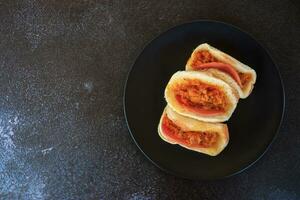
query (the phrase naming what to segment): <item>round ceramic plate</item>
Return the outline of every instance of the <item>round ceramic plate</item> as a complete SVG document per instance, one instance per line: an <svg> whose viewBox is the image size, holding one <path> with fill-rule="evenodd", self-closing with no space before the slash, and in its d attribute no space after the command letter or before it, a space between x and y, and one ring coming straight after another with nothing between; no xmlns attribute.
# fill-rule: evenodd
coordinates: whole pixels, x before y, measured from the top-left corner
<svg viewBox="0 0 300 200"><path fill-rule="evenodd" d="M216 179L230 176L242 171L254 163L265 153L278 131L282 120L284 109L284 91L279 71L267 51L250 35L235 27L224 23L211 21L198 21L177 26L161 34L147 45L136 60L128 76L125 88L124 99L124 110L128 126L132 137L138 147L150 161L163 170L178 176L193 179ZM241 99L228 123L230 138L228 146L216 158L185 149L177 145L172 145L163 141L158 135L157 130L160 117L166 105L164 98L164 90L171 76L177 71L185 69L185 65L193 50L201 43L207 43L225 52L254 69L257 74L257 81L251 95L246 99Z"/></svg>

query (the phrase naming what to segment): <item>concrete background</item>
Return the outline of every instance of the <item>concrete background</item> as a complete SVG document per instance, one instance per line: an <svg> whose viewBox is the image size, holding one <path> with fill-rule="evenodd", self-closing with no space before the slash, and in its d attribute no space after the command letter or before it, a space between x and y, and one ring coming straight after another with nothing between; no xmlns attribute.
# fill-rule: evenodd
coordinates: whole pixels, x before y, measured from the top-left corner
<svg viewBox="0 0 300 200"><path fill-rule="evenodd" d="M231 0L221 1L214 0L204 1L171 1L167 0L157 1L137 0L133 1L23 1L0 1L0 184L0 199L186 199L246 199L295 200L300 198L300 116L300 75L299 71L300 63L300 7L299 2L284 0L262 1ZM210 182L184 180L164 173L149 162L138 149L130 137L123 114L122 103L123 89L127 73L139 53L147 42L172 26L197 19L210 19L224 21L240 27L254 36L269 50L281 72L286 90L286 114L278 137L263 158L252 167L241 174L228 179Z"/></svg>

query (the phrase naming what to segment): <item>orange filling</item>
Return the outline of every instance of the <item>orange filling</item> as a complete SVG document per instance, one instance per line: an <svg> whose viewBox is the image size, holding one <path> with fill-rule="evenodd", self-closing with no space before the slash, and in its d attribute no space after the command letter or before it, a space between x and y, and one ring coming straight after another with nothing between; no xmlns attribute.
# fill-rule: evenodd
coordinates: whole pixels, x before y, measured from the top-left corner
<svg viewBox="0 0 300 200"><path fill-rule="evenodd" d="M168 118L166 114L163 116L162 125L162 129L163 133L180 144L187 145L185 146L192 147L202 147L207 148L213 146L217 141L218 136L217 132L213 132L205 131L207 132L197 131L184 131L172 121Z"/></svg>
<svg viewBox="0 0 300 200"><path fill-rule="evenodd" d="M192 65L193 69L199 70L204 69L211 68L215 68L220 70L226 73L232 77L241 87L244 87L251 79L251 74L243 73L238 73L231 65L218 61L209 51L205 50L201 51L196 52L195 57L194 61L193 59Z"/></svg>
<svg viewBox="0 0 300 200"><path fill-rule="evenodd" d="M239 73L239 78L240 76L241 83L243 86L251 80L251 74L243 73Z"/></svg>
<svg viewBox="0 0 300 200"><path fill-rule="evenodd" d="M196 56L195 54L196 59L193 60L192 66L195 67L196 67L202 64L207 63L214 62L218 62L218 60L214 57L213 57L209 51L205 50L201 51L196 52Z"/></svg>
<svg viewBox="0 0 300 200"><path fill-rule="evenodd" d="M226 98L224 93L219 89L215 86L209 85L197 80L185 80L173 88L175 96L177 101L188 110L199 113L203 115L209 115L220 114L224 112L227 107Z"/></svg>

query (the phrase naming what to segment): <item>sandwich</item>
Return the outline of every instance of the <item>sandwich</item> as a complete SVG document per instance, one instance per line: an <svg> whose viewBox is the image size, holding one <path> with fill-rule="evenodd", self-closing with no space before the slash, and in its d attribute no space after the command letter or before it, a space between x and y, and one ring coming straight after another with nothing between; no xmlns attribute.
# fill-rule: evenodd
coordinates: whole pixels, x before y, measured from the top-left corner
<svg viewBox="0 0 300 200"><path fill-rule="evenodd" d="M165 141L171 144L177 144L187 149L206 154L211 156L215 156L219 154L227 145L229 140L228 128L226 124L218 123L212 123L204 122L189 118L181 115L177 113L167 106L164 110L159 123L158 130L159 136Z"/></svg>
<svg viewBox="0 0 300 200"><path fill-rule="evenodd" d="M203 121L208 122L220 122L227 121L230 117L235 109L239 98L235 94L234 90L225 82L210 75L204 72L192 71L179 71L174 74L169 81L166 87L165 92L165 98L169 106L175 111L180 114L184 116Z"/></svg>
<svg viewBox="0 0 300 200"><path fill-rule="evenodd" d="M198 46L193 52L186 65L186 71L207 71L213 76L224 81L232 87L240 98L245 98L249 96L253 88L256 81L256 73L253 69L237 60L229 55L213 47L206 43L205 43Z"/></svg>

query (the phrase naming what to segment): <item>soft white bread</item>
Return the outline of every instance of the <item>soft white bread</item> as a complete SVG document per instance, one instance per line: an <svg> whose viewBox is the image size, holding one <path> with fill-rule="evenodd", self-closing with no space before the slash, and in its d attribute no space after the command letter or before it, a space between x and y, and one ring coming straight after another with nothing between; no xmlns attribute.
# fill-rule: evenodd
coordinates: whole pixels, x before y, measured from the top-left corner
<svg viewBox="0 0 300 200"><path fill-rule="evenodd" d="M241 90L239 86L235 80L229 75L228 74L217 69L211 68L201 71L202 72L203 72L214 77L219 79L227 83L233 89L234 93L237 98L240 98L241 92Z"/></svg>
<svg viewBox="0 0 300 200"><path fill-rule="evenodd" d="M256 77L257 77L256 73L253 69L237 60L229 55L221 51L214 47L213 47L206 43L199 45L193 52L186 65L186 70L194 70L192 66L194 59L196 59L196 53L200 51L207 51L215 58L220 62L231 65L238 73L243 73L250 74L251 76L250 80L246 82L246 83L242 88L237 84L230 84L230 86L234 88L238 93L240 97L241 98L245 98L249 96L253 88L256 81ZM222 80L228 83L231 83L233 79L230 79L229 76L222 76Z"/></svg>
<svg viewBox="0 0 300 200"><path fill-rule="evenodd" d="M171 108L167 106L162 114L158 128L158 132L160 137L165 141L171 144L177 144L185 148L202 153L212 156L215 156L219 154L227 145L229 141L229 137L228 128L226 124L218 123L212 123L204 122L189 118L181 115L172 110ZM165 115L174 123L179 127L180 127L182 131L209 132L213 132L217 133L217 139L215 143L211 146L209 147L202 147L200 146L196 147L192 147L187 145L180 141L177 141L171 138L166 134L165 134L163 130L162 125L163 118Z"/></svg>
<svg viewBox="0 0 300 200"><path fill-rule="evenodd" d="M238 99L233 89L225 82L206 73L197 71L179 71L174 74L171 78L166 87L165 92L165 98L168 104L173 110L182 115L199 120L207 122L220 122L227 121L231 116L238 102ZM203 114L189 109L184 106L176 99L176 95L174 91L178 85L184 83L188 80L196 80L207 85L217 88L224 95L227 105L225 110L221 113L210 115Z"/></svg>

